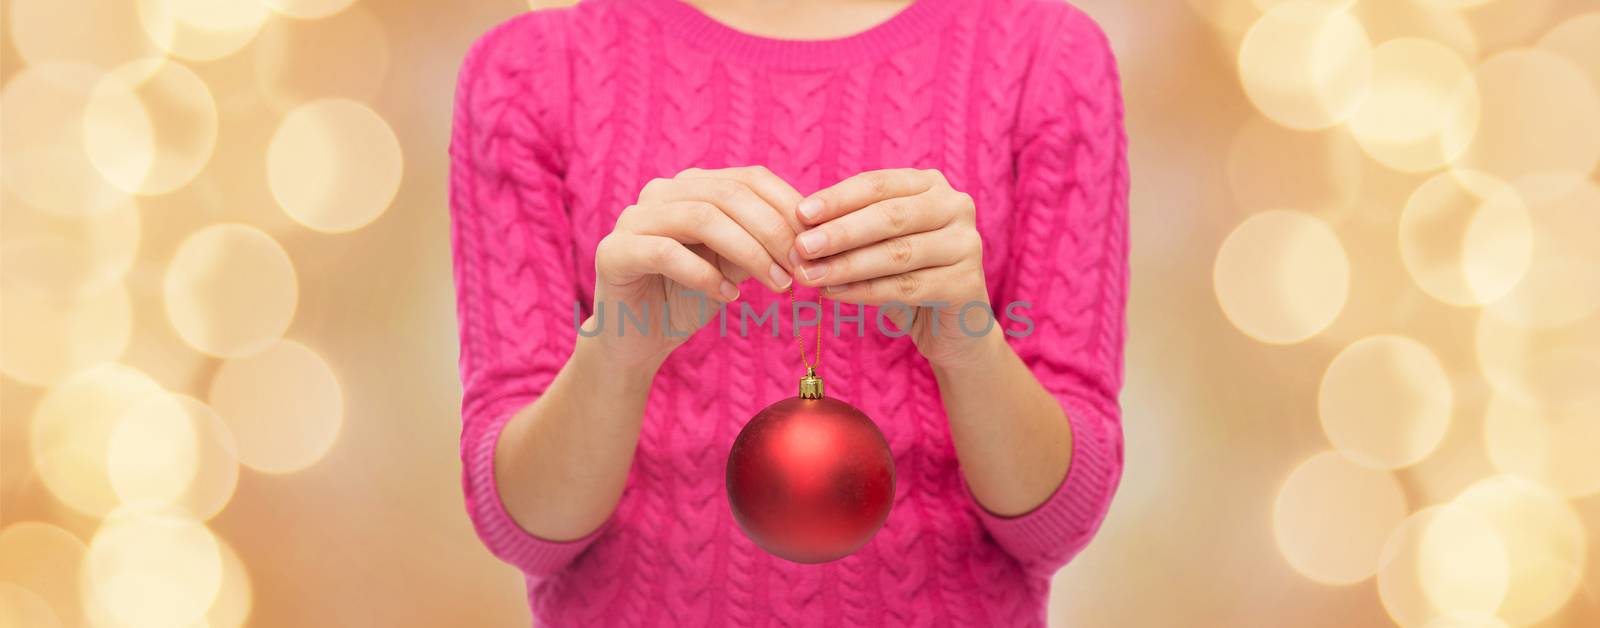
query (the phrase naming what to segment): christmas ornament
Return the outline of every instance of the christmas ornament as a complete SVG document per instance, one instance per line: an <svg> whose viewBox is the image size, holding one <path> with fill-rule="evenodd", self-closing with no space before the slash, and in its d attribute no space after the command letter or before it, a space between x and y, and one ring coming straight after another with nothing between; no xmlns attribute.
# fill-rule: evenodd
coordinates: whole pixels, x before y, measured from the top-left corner
<svg viewBox="0 0 1600 628"><path fill-rule="evenodd" d="M739 433L730 451L726 475L727 492L735 520L750 539L771 554L799 563L823 563L847 556L866 544L887 519L894 497L895 471L891 453L883 434L863 412L843 401L825 397L822 379L816 374L821 362L822 330L819 323L815 364L806 359L803 339L799 350L807 374L800 380L798 397L781 400L760 411Z"/></svg>

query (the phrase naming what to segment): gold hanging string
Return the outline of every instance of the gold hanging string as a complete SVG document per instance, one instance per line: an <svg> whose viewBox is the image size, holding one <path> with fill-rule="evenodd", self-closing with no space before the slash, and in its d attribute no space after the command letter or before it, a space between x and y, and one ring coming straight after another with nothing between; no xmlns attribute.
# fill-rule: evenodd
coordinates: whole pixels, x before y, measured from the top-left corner
<svg viewBox="0 0 1600 628"><path fill-rule="evenodd" d="M795 334L799 348L802 365L809 369L820 368L822 359L822 316L819 308L818 329L816 333L816 339L815 362L809 360L806 353L805 341L797 326L798 320L796 320ZM797 317L797 296L792 284L788 292L791 299L791 314ZM818 298L820 308L823 298L819 292Z"/></svg>
<svg viewBox="0 0 1600 628"><path fill-rule="evenodd" d="M815 361L809 360L806 354L806 345L805 340L798 328L798 314L796 293L793 285L788 289L791 300L791 314L794 318L795 334L802 364L806 369L806 375L800 380L799 391L799 397L806 399L820 399L824 396L822 379L818 376L816 371L820 368L822 360L822 341L823 337L821 305L824 299L819 291L818 295L819 313L818 328L816 332L816 338Z"/></svg>

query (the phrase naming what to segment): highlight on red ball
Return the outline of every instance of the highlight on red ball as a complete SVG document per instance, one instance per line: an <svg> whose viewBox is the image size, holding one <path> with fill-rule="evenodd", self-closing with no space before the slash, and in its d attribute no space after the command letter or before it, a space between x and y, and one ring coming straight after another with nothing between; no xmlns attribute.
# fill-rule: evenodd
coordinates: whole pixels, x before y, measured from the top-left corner
<svg viewBox="0 0 1600 628"><path fill-rule="evenodd" d="M765 408L742 429L729 454L726 478L730 506L741 529L757 545L771 554L798 563L825 563L850 555L869 542L889 516L895 492L895 467L888 444L879 428L861 410L834 398L788 398Z"/></svg>

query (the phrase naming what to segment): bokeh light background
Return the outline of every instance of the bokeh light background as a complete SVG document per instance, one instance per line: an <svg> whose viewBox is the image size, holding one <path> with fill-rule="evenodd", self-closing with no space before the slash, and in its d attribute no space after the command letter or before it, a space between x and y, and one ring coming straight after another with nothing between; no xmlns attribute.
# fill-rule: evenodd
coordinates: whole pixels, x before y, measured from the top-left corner
<svg viewBox="0 0 1600 628"><path fill-rule="evenodd" d="M1099 540L1056 580L1050 617L1063 626L1600 626L1600 5L1588 0L1083 0L1112 36L1122 64L1132 145L1134 275L1125 395L1128 471ZM527 621L520 579L479 547L459 500L454 327L446 215L446 148L455 68L474 37L529 4L511 0L0 0L4 210L0 233L0 626L365 626L516 625Z"/></svg>

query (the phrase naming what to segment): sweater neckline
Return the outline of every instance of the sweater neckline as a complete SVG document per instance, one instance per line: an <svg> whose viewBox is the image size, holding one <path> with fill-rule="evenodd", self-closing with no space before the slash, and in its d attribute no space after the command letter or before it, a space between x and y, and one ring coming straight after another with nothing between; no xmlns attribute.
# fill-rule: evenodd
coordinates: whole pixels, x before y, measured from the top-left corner
<svg viewBox="0 0 1600 628"><path fill-rule="evenodd" d="M845 65L901 48L930 34L940 26L950 7L959 0L916 0L886 20L856 34L836 38L818 39L783 39L751 34L723 23L682 0L648 0L641 4L653 8L664 26L690 44L710 50L722 56L761 65L789 67L799 69L814 69Z"/></svg>

